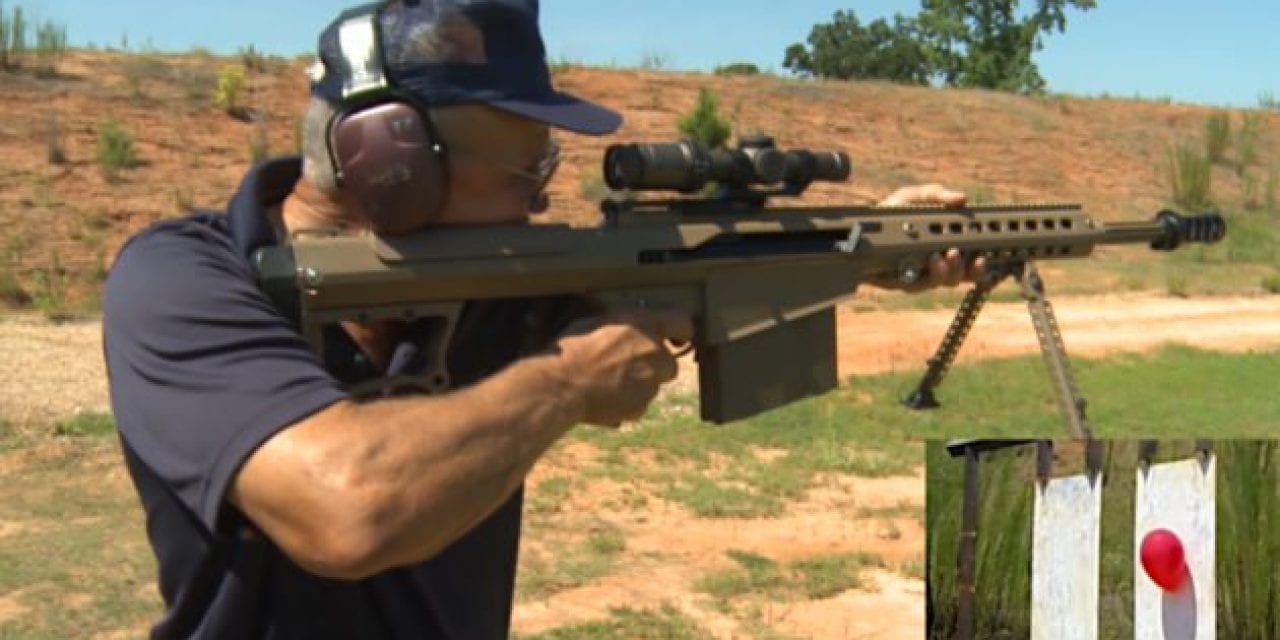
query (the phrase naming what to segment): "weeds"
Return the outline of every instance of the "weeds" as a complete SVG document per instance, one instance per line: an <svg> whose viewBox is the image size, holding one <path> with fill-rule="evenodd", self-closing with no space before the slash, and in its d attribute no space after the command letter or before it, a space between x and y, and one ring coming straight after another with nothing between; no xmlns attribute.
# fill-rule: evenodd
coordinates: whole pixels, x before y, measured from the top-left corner
<svg viewBox="0 0 1280 640"><path fill-rule="evenodd" d="M1182 143L1169 150L1167 170L1172 190L1172 198L1175 203L1189 209L1203 209L1209 207L1212 201L1211 188L1211 163L1209 157L1202 155L1191 145Z"/></svg>
<svg viewBox="0 0 1280 640"><path fill-rule="evenodd" d="M26 291L12 269L6 265L0 265L0 303L12 308L23 308L29 306L33 301L30 293Z"/></svg>
<svg viewBox="0 0 1280 640"><path fill-rule="evenodd" d="M671 57L669 53L662 51L653 49L649 49L642 54L639 65L641 69L648 70L660 70L668 68L671 63Z"/></svg>
<svg viewBox="0 0 1280 640"><path fill-rule="evenodd" d="M561 591L580 586L611 572L618 557L626 548L625 540L619 530L611 526L600 526L591 531L583 541L566 549L558 549L553 559L549 561L543 557L533 557L528 559L517 577L517 588L521 598L542 599Z"/></svg>
<svg viewBox="0 0 1280 640"><path fill-rule="evenodd" d="M1205 156L1211 164L1223 161L1225 152L1231 141L1230 121L1228 112L1221 111L1208 116L1205 122Z"/></svg>
<svg viewBox="0 0 1280 640"><path fill-rule="evenodd" d="M715 67L714 74L721 76L754 76L760 74L760 69L756 64L748 62L736 62Z"/></svg>
<svg viewBox="0 0 1280 640"><path fill-rule="evenodd" d="M678 121L678 129L682 134L693 138L710 148L721 147L729 138L731 133L730 125L717 114L718 100L715 93L703 86L699 91L696 104L693 110Z"/></svg>
<svg viewBox="0 0 1280 640"><path fill-rule="evenodd" d="M61 165L66 164L68 160L64 144L62 131L55 114L51 112L48 119L46 138L46 158L49 163L55 165Z"/></svg>
<svg viewBox="0 0 1280 640"><path fill-rule="evenodd" d="M33 273L34 283L31 295L33 305L47 319L54 322L60 322L72 319L74 315L69 308L67 298L69 279L68 274L57 253L53 253L50 266L36 269Z"/></svg>
<svg viewBox="0 0 1280 640"><path fill-rule="evenodd" d="M599 168L583 169L579 179L579 192L582 198L591 202L599 202L608 196L610 192L609 188L605 184Z"/></svg>
<svg viewBox="0 0 1280 640"><path fill-rule="evenodd" d="M673 606L665 604L658 611L638 610L625 607L610 609L610 619L564 627L516 640L709 640L715 636L704 630Z"/></svg>
<svg viewBox="0 0 1280 640"><path fill-rule="evenodd" d="M1271 167L1268 172L1267 179L1264 187L1263 201L1267 210L1274 213L1277 212L1277 198L1278 182L1280 182L1280 174L1275 167Z"/></svg>
<svg viewBox="0 0 1280 640"><path fill-rule="evenodd" d="M29 47L28 34L29 23L21 6L14 6L10 15L6 19L3 3L0 3L0 70L12 70L22 66L32 51ZM66 52L67 39L65 26L46 21L35 26L34 56L35 62L33 70L37 77L51 77L56 75L57 66Z"/></svg>
<svg viewBox="0 0 1280 640"><path fill-rule="evenodd" d="M721 600L748 594L760 594L776 601L798 596L810 599L828 598L846 590L860 588L863 584L860 575L861 570L868 567L879 567L884 565L879 557L871 554L857 553L822 555L792 561L784 567L770 559L753 553L737 550L730 550L725 554L738 564L739 568L713 573L700 579L694 588Z"/></svg>
<svg viewBox="0 0 1280 640"><path fill-rule="evenodd" d="M54 425L53 432L55 436L76 437L84 436L93 437L109 435L116 433L116 426L112 415L93 412L82 412L69 419L58 422Z"/></svg>
<svg viewBox="0 0 1280 640"><path fill-rule="evenodd" d="M1263 124L1263 119L1261 114L1254 112L1246 112L1235 137L1235 169L1238 176L1242 176L1248 167L1256 163L1258 159L1257 147Z"/></svg>
<svg viewBox="0 0 1280 640"><path fill-rule="evenodd" d="M214 101L216 106L228 114L234 116L241 108L239 100L245 84L245 73L243 68L233 67L225 67L218 74Z"/></svg>
<svg viewBox="0 0 1280 640"><path fill-rule="evenodd" d="M249 157L251 165L256 165L266 160L271 154L268 130L265 119L258 119L255 122L250 135L249 144Z"/></svg>
<svg viewBox="0 0 1280 640"><path fill-rule="evenodd" d="M267 73L269 70L269 58L257 50L253 44L250 44L246 47L241 47L238 53L242 61L242 65L247 72L254 73Z"/></svg>
<svg viewBox="0 0 1280 640"><path fill-rule="evenodd" d="M96 159L104 175L108 181L115 181L120 171L137 166L139 162L132 136L116 118L110 118L99 125L98 131Z"/></svg>
<svg viewBox="0 0 1280 640"><path fill-rule="evenodd" d="M36 38L36 74L41 77L54 77L57 73L57 67L64 55L67 47L67 40L66 29L64 25L57 25L51 22L46 22L37 29Z"/></svg>
<svg viewBox="0 0 1280 640"><path fill-rule="evenodd" d="M1166 291L1170 296L1180 298L1185 298L1189 297L1189 282L1187 277L1181 274L1171 273L1166 278Z"/></svg>

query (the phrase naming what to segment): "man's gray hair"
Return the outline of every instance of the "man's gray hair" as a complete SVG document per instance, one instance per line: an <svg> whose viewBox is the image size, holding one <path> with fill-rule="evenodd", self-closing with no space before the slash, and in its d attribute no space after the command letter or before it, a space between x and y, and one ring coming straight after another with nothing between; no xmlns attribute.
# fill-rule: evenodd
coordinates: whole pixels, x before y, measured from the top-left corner
<svg viewBox="0 0 1280 640"><path fill-rule="evenodd" d="M300 132L303 161L303 175L318 188L327 193L337 192L337 181L327 142L329 124L338 111L327 100L312 96L304 115Z"/></svg>

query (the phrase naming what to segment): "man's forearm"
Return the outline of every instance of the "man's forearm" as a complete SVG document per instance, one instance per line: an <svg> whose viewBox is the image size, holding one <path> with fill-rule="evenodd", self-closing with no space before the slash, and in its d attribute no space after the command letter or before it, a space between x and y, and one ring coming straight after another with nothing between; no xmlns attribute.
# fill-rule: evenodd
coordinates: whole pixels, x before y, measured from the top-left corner
<svg viewBox="0 0 1280 640"><path fill-rule="evenodd" d="M584 416L579 396L567 391L560 364L549 354L523 359L476 385L439 396L384 399L365 403L342 402L284 431L252 456L241 473L231 499L306 569L338 577L358 577L434 556L506 501L545 449Z"/></svg>

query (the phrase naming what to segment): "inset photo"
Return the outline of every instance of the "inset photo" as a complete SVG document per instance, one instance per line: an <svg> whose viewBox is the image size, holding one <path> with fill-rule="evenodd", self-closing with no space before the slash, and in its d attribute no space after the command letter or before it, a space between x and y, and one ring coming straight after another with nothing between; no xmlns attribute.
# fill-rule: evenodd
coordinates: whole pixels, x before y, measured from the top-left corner
<svg viewBox="0 0 1280 640"><path fill-rule="evenodd" d="M1280 539L1273 530L1280 518L1280 442L1240 440L1111 440L1105 441L957 440L927 443L927 621L930 639L1013 638L1072 640L1270 639L1280 637Z"/></svg>

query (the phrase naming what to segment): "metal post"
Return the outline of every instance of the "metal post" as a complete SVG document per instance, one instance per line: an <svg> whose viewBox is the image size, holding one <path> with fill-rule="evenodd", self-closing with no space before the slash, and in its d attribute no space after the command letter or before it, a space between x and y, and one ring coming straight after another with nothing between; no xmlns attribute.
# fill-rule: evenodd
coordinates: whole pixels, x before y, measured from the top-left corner
<svg viewBox="0 0 1280 640"><path fill-rule="evenodd" d="M965 469L961 527L958 558L958 617L956 639L961 640L970 640L974 637L976 545L979 505L979 471L980 453L975 446L965 448Z"/></svg>

